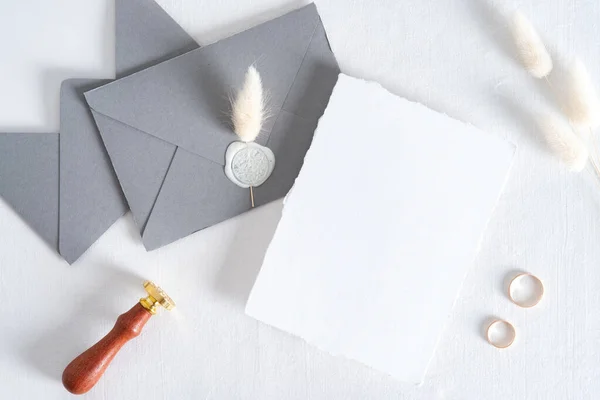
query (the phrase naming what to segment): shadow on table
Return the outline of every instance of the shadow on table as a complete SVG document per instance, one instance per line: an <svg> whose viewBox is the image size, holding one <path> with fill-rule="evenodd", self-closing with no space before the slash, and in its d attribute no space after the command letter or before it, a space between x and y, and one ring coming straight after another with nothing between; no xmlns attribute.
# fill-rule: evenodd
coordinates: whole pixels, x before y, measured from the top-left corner
<svg viewBox="0 0 600 400"><path fill-rule="evenodd" d="M249 212L241 217L239 227L230 246L224 265L217 274L215 286L219 293L234 301L238 305L244 307L261 266L267 248L274 234L281 215L282 201L278 200Z"/></svg>
<svg viewBox="0 0 600 400"><path fill-rule="evenodd" d="M67 316L63 322L57 321L57 325L47 331L40 334L38 338L24 345L20 352L27 363L51 379L60 381L64 369L73 359L98 341L111 329L118 316L127 311L127 307L123 308L122 297L112 296L111 293L121 293L140 292L140 282L143 282L143 278L128 271L107 265L94 266L103 269L103 277L100 282L94 283L94 290L87 293L85 297L72 299L77 303L72 314ZM105 326L106 331L98 335L98 325ZM60 304L47 305L41 302L39 306L61 307ZM131 302L132 306L138 298L134 297Z"/></svg>

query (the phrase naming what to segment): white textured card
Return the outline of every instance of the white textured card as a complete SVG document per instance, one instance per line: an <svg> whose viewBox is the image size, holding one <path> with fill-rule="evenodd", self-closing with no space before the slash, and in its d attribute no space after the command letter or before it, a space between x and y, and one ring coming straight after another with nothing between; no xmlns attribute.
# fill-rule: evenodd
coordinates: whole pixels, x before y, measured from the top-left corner
<svg viewBox="0 0 600 400"><path fill-rule="evenodd" d="M309 343L333 354L353 359L410 383L421 382L466 273L473 263L481 237L505 182L514 152L513 145L468 125L391 94L379 85L341 75L326 110L319 123L314 139L292 193L287 198L282 217L246 306L246 314L304 339Z"/></svg>

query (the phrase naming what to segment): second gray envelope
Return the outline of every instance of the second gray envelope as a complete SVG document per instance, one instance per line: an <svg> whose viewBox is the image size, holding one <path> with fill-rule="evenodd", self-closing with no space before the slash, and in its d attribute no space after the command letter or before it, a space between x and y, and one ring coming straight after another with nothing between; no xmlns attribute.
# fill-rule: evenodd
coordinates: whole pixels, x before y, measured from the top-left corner
<svg viewBox="0 0 600 400"><path fill-rule="evenodd" d="M23 219L55 250L69 263L73 263L119 218L126 212L127 206L94 120L83 96L83 92L105 84L108 80L88 79L70 79L62 82L60 94L60 133L0 133L0 194ZM117 79L198 47L194 40L153 0L115 0L115 58Z"/></svg>
<svg viewBox="0 0 600 400"><path fill-rule="evenodd" d="M229 98L242 83L246 69L253 63L260 73L269 98L268 105L272 117L267 120L257 142L272 149L276 158L276 166L272 176L262 186L255 188L255 202L258 207L286 195L298 174L318 121L324 110L337 79L339 70L315 6L312 4L214 44L190 52L86 93L86 97L146 248L151 250L250 210L249 193L231 182L224 174L225 150L236 138L228 122Z"/></svg>

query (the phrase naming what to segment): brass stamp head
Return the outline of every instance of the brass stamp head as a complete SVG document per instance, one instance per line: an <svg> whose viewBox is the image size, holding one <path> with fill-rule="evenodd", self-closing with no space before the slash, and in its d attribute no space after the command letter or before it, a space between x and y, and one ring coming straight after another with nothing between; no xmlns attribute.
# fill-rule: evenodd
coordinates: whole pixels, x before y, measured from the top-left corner
<svg viewBox="0 0 600 400"><path fill-rule="evenodd" d="M143 285L148 294L149 295L145 298L140 299L140 304L152 314L156 314L157 305L162 305L166 310L171 310L175 308L175 302L159 287L151 281L145 281Z"/></svg>

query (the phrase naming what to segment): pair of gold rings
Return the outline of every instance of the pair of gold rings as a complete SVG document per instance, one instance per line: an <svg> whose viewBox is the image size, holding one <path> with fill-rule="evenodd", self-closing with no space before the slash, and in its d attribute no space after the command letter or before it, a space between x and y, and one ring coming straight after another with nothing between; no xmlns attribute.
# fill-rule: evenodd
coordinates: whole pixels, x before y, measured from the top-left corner
<svg viewBox="0 0 600 400"><path fill-rule="evenodd" d="M533 275L528 273L520 273L511 280L508 286L508 296L511 301L518 306L524 308L531 308L538 304L542 298L544 293L544 287L540 279ZM512 345L516 337L516 330L514 326L507 321L499 319L495 319L489 325L486 332L486 340L493 346L497 348L506 348Z"/></svg>

